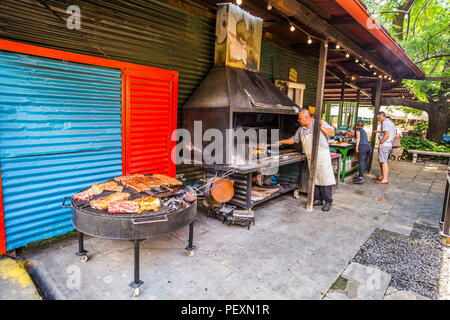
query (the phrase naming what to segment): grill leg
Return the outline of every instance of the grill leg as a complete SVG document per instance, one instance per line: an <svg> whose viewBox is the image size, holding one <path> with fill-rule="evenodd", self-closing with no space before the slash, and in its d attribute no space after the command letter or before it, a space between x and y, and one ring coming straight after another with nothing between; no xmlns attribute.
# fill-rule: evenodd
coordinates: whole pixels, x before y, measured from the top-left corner
<svg viewBox="0 0 450 320"><path fill-rule="evenodd" d="M79 256L81 261L83 262L87 261L87 255L88 251L84 250L84 234L78 231L78 239L79 251L75 254L78 256ZM86 261L83 261L84 260Z"/></svg>
<svg viewBox="0 0 450 320"><path fill-rule="evenodd" d="M139 249L139 244L141 240L134 240L134 281L128 285L134 289L134 296L138 296L139 294L139 290L140 286L144 283L139 278L139 253L140 247Z"/></svg>
<svg viewBox="0 0 450 320"><path fill-rule="evenodd" d="M189 239L188 246L184 249L188 250L189 254L192 256L194 252L195 246L193 244L194 225L194 221L193 220L190 224L189 229Z"/></svg>

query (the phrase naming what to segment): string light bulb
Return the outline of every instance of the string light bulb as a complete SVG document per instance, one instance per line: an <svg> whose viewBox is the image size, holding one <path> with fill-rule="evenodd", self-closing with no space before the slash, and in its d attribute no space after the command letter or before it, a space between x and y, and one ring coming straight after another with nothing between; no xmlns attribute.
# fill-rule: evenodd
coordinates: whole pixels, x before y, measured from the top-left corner
<svg viewBox="0 0 450 320"><path fill-rule="evenodd" d="M370 63L369 68L373 68L373 65L371 64Z"/></svg>
<svg viewBox="0 0 450 320"><path fill-rule="evenodd" d="M236 3L239 7L242 3L242 0L236 0Z"/></svg>
<svg viewBox="0 0 450 320"><path fill-rule="evenodd" d="M393 79L390 81L393 83L396 81Z"/></svg>
<svg viewBox="0 0 450 320"><path fill-rule="evenodd" d="M350 57L350 54L348 53L346 53L345 57L348 58Z"/></svg>
<svg viewBox="0 0 450 320"><path fill-rule="evenodd" d="M352 81L355 81L356 80L356 76L354 75L352 75L351 78Z"/></svg>
<svg viewBox="0 0 450 320"><path fill-rule="evenodd" d="M387 75L384 75L385 80L387 77Z"/></svg>
<svg viewBox="0 0 450 320"><path fill-rule="evenodd" d="M338 49L340 49L340 47L339 43L336 43L336 44L335 48Z"/></svg>
<svg viewBox="0 0 450 320"><path fill-rule="evenodd" d="M293 25L290 26L290 30L291 32L295 31L295 26Z"/></svg>
<svg viewBox="0 0 450 320"><path fill-rule="evenodd" d="M271 6L270 2L268 2L267 7L268 10L270 11L272 8L272 4Z"/></svg>
<svg viewBox="0 0 450 320"><path fill-rule="evenodd" d="M308 36L308 38L307 43L310 44L312 43L312 40L310 36Z"/></svg>
<svg viewBox="0 0 450 320"><path fill-rule="evenodd" d="M373 72L373 75L377 75L377 72Z"/></svg>
<svg viewBox="0 0 450 320"><path fill-rule="evenodd" d="M359 59L357 58L355 58L355 63L358 63L359 61Z"/></svg>
<svg viewBox="0 0 450 320"><path fill-rule="evenodd" d="M381 79L382 77L381 73L380 75L377 77Z"/></svg>

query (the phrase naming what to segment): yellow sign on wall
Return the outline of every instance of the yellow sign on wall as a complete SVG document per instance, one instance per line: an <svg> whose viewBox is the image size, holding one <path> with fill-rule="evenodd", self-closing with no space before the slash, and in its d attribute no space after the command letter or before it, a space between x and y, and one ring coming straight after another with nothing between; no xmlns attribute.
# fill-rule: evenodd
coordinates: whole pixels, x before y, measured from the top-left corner
<svg viewBox="0 0 450 320"><path fill-rule="evenodd" d="M295 69L291 68L289 68L289 80L295 82L297 82L297 71Z"/></svg>

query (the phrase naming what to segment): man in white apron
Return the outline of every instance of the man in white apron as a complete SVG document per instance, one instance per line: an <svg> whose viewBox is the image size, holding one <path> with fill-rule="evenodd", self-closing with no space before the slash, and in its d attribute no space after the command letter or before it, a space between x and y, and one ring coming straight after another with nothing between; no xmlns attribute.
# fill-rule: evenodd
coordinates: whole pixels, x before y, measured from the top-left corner
<svg viewBox="0 0 450 320"><path fill-rule="evenodd" d="M336 183L331 161L331 157L326 136L330 137L334 136L334 128L321 119L319 119L320 133L317 161L317 171L315 180L314 199L313 206L323 205L322 210L327 211L331 210L332 200L332 186ZM301 127L298 129L293 137L279 141L277 145L286 144L302 143L302 149L306 156L308 161L308 166L310 167L313 139L313 134L314 120L311 116L310 112L306 109L302 109L299 113L298 117Z"/></svg>

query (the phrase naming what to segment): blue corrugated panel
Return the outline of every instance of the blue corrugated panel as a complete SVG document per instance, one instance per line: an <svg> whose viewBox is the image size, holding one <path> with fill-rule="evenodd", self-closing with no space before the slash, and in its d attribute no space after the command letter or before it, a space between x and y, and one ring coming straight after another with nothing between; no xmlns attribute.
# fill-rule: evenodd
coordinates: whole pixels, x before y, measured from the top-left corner
<svg viewBox="0 0 450 320"><path fill-rule="evenodd" d="M70 218L71 210L60 208L64 196L69 196L92 183L122 174L121 129L121 71L117 70L73 63L0 51L0 153L7 251L34 241L61 234L73 229Z"/></svg>

